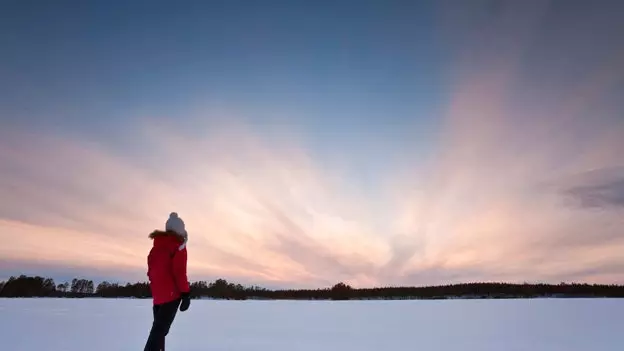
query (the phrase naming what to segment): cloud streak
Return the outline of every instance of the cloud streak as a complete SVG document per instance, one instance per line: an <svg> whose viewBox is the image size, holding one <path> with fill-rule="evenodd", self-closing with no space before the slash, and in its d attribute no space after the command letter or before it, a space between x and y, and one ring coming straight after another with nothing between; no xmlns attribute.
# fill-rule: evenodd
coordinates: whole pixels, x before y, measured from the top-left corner
<svg viewBox="0 0 624 351"><path fill-rule="evenodd" d="M351 279L358 275L357 267L369 267L383 255L383 243L368 231L355 215L368 209L343 195L340 182L322 175L305 153L292 144L285 147L262 142L242 128L224 128L195 138L166 132L159 128L143 127L141 132L153 158L130 159L94 144L40 135L29 135L14 130L3 138L2 164L8 165L8 172L3 172L0 189L5 196L0 212L3 239L15 244L2 249L2 257L17 260L33 258L98 267L109 263L111 270L120 265L142 270L150 243L146 236L151 230L162 227L168 213L174 210L183 215L190 233L191 276L224 276L246 280L263 280L270 283L314 281L328 283L334 278Z"/></svg>
<svg viewBox="0 0 624 351"><path fill-rule="evenodd" d="M619 168L617 169L608 169L589 172L589 177L585 177L585 181L562 190L563 195L567 196L573 203L573 205L591 209L618 210L624 209L624 169ZM604 173L612 173L610 175Z"/></svg>
<svg viewBox="0 0 624 351"><path fill-rule="evenodd" d="M611 30L623 30L621 22L607 20L595 28L596 13L571 10L555 2L501 2L494 12L485 2L480 9L467 5L457 5L450 13L453 20L446 30L454 35L460 33L456 51L455 73L436 155L426 168L416 167L410 178L403 180L406 195L396 201L404 203L402 234L392 239L393 254L386 271L404 274L397 282L406 281L436 283L448 280L507 279L516 280L564 279L580 276L566 273L609 262L616 266L621 260L616 251L622 250L621 213L591 212L566 205L571 193L579 200L617 204L622 161L615 151L624 149L624 127L618 102L612 99L623 79L622 44L608 39ZM561 191L570 180L590 171L605 168L615 170L615 181L597 185L583 182ZM573 33L589 33L590 29L593 37L571 42L566 38ZM565 69L550 67L550 62L559 60L567 55ZM576 79L563 83L559 74L573 75L572 66L577 69ZM575 62L574 53L591 51L591 57L580 56L585 62ZM543 90L544 85L557 90ZM571 28L569 34L560 28ZM541 74L546 67L552 71Z"/></svg>
<svg viewBox="0 0 624 351"><path fill-rule="evenodd" d="M190 278L222 277L274 286L327 286L341 280L357 285L433 284L479 280L542 281L587 280L601 282L624 282L623 251L624 163L619 152L624 149L624 122L621 118L621 99L616 98L624 78L624 47L609 34L624 31L623 23L570 7L563 11L558 2L500 2L473 7L463 3L444 10L450 21L443 35L450 36L455 59L441 129L430 161L417 163L406 159L401 169L387 169L376 193L354 185L353 176L340 172L344 165L323 163L304 147L299 136L283 130L269 138L248 125L231 122L206 125L200 121L211 117L201 113L188 130L150 118L133 130L129 153L90 141L4 128L0 134L0 194L0 240L11 243L0 248L1 262L43 262L55 267L65 266L144 275L149 231L162 226L169 212L175 210L186 220L189 233ZM593 33L570 42L570 33Z"/></svg>

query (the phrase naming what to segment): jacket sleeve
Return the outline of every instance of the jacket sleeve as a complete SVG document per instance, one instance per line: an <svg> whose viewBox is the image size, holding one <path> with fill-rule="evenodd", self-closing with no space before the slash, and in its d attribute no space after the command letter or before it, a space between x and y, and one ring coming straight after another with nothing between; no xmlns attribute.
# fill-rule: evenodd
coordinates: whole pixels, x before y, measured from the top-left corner
<svg viewBox="0 0 624 351"><path fill-rule="evenodd" d="M187 276L187 249L183 248L182 250L178 250L173 257L173 273L175 282L177 287L180 292L190 292L190 287Z"/></svg>

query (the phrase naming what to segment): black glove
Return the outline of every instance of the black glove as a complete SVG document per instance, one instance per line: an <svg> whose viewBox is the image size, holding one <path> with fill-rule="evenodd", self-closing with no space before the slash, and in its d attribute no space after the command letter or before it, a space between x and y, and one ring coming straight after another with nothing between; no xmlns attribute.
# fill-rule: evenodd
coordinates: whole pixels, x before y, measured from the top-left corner
<svg viewBox="0 0 624 351"><path fill-rule="evenodd" d="M181 312L187 311L190 305L190 293L186 292L187 293L181 293L181 303L179 308Z"/></svg>

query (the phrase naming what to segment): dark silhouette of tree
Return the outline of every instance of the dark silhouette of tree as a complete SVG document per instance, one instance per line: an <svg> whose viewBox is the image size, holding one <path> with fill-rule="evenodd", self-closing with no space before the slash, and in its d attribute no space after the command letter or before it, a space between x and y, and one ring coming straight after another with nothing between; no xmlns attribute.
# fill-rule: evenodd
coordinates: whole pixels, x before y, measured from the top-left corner
<svg viewBox="0 0 624 351"><path fill-rule="evenodd" d="M86 294L93 294L94 292L94 284L92 280L90 280L86 282L86 286L85 291Z"/></svg>
<svg viewBox="0 0 624 351"><path fill-rule="evenodd" d="M42 285L42 289L46 295L47 296L54 294L56 290L56 285L53 279L49 278L45 278L47 279L44 279Z"/></svg>
<svg viewBox="0 0 624 351"><path fill-rule="evenodd" d="M22 275L16 278L11 276L4 284L0 292L0 296L5 297L50 297L55 295L56 287L53 280L49 278L45 278L37 276L33 277L29 277Z"/></svg>
<svg viewBox="0 0 624 351"><path fill-rule="evenodd" d="M353 290L352 287L342 282L340 282L332 287L330 292L331 294L331 299L334 300L347 300L351 298L353 294Z"/></svg>
<svg viewBox="0 0 624 351"><path fill-rule="evenodd" d="M112 285L108 282L106 281L104 281L99 284L98 285L96 289L95 294L99 296L103 296L103 295L107 290L111 288Z"/></svg>
<svg viewBox="0 0 624 351"><path fill-rule="evenodd" d="M151 297L151 292L149 287L149 283L143 282L131 284L129 283L122 285L115 283L104 282L99 283L94 293L95 296L104 297L123 297L146 298Z"/></svg>
<svg viewBox="0 0 624 351"><path fill-rule="evenodd" d="M94 284L92 280L74 278L71 283L70 291L72 296L76 297L93 295L94 291Z"/></svg>
<svg viewBox="0 0 624 351"><path fill-rule="evenodd" d="M327 299L338 300L361 299L437 299L460 298L522 298L545 297L624 297L624 285L606 285L570 283L545 284L472 283L419 287L394 287L354 288L342 282L336 284L330 288L308 289L293 289L271 290L256 286L246 287L240 284L231 283L221 278L213 282L199 281L191 283L191 297L196 298L233 299L237 300L250 299L285 299L316 300ZM36 276L32 277L22 275L18 277L10 277L6 282L0 282L0 297L101 297L105 298L114 297L151 298L149 282L126 283L125 285L103 281L95 288L92 280L75 278L69 283L55 285L53 279Z"/></svg>
<svg viewBox="0 0 624 351"><path fill-rule="evenodd" d="M63 283L61 283L57 285L56 289L59 293L63 294L67 293L67 292L69 288L69 283L67 282Z"/></svg>

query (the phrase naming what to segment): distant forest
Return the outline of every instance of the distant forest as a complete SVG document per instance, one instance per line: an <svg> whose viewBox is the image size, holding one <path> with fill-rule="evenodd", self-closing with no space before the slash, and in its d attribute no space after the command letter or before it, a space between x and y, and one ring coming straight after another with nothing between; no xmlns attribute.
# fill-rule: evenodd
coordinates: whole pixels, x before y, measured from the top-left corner
<svg viewBox="0 0 624 351"><path fill-rule="evenodd" d="M231 299L235 300L258 299L335 300L378 299L443 299L464 298L483 299L555 297L572 298L624 297L624 285L604 285L571 283L545 284L472 283L419 287L396 287L354 288L342 282L328 288L271 290L255 286L245 286L228 282L224 279L218 279L213 282L200 281L191 283L191 294L193 298ZM91 297L114 298L151 298L149 283L145 282L118 284L104 281L95 286L92 280L74 278L71 282L55 283L53 279L36 276L21 275L0 283L0 297L61 297L72 298Z"/></svg>

